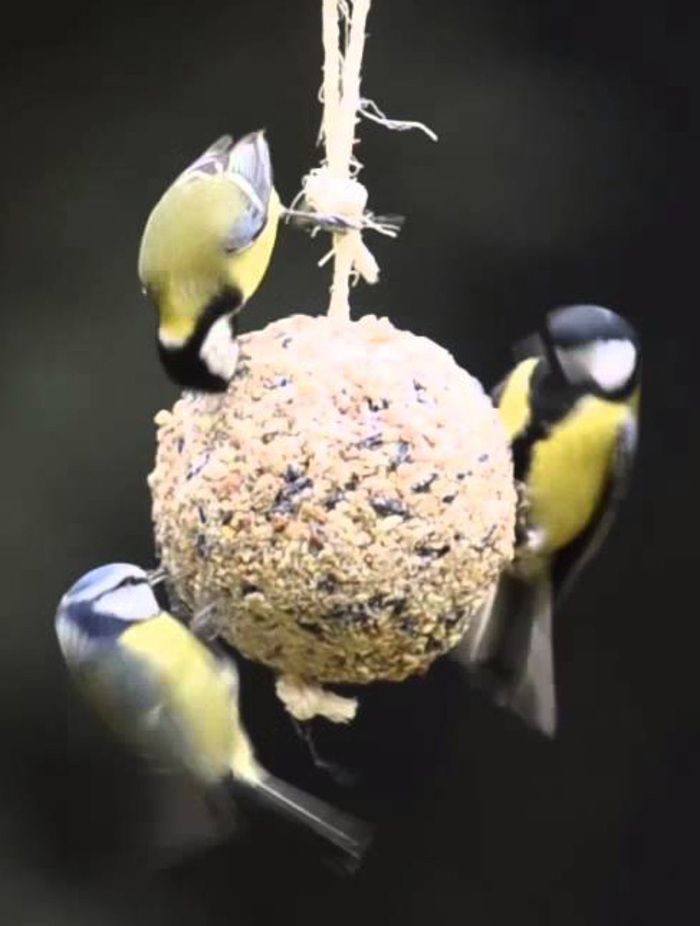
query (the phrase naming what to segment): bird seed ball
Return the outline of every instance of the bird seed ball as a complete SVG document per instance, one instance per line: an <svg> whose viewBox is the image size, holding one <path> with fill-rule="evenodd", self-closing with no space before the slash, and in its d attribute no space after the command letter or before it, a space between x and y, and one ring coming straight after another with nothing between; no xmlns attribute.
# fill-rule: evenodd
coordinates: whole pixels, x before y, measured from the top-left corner
<svg viewBox="0 0 700 926"><path fill-rule="evenodd" d="M241 337L237 372L225 394L184 394L170 411L159 412L156 466L150 477L157 551L173 578L174 590L191 611L214 604L218 632L245 656L311 683L357 683L402 679L422 671L459 641L513 551L516 496L507 439L496 412L479 384L441 347L374 316L343 322L296 314Z"/></svg>

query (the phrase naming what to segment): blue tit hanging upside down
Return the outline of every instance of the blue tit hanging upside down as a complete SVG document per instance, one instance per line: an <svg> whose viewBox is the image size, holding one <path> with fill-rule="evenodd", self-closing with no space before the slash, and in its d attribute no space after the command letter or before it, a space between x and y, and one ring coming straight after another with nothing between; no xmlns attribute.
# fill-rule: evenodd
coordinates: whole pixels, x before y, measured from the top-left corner
<svg viewBox="0 0 700 926"><path fill-rule="evenodd" d="M552 645L552 612L561 602L584 565L593 557L605 540L626 490L636 450L641 360L639 338L630 324L611 310L592 305L577 305L550 312L540 336L531 336L514 349L518 363L492 395L511 441L515 480L524 487L525 527L518 527L514 563L504 571L481 617L465 639L459 658L476 668L476 677L500 704L516 711L522 718L551 736L556 731L556 708Z"/></svg>
<svg viewBox="0 0 700 926"><path fill-rule="evenodd" d="M161 609L145 571L132 565L118 563L97 568L80 578L61 599L55 619L57 636L64 658L81 691L114 732L145 757L164 767L184 774L221 806L223 800L253 798L299 823L340 849L352 869L360 860L371 839L369 826L276 778L258 764L238 711L238 671L230 658L205 646L186 626Z"/></svg>
<svg viewBox="0 0 700 926"><path fill-rule="evenodd" d="M155 206L146 223L140 247L138 270L143 289L155 304L158 314L158 348L164 368L173 381L182 387L203 391L224 391L235 372L238 353L235 338L235 317L257 289L268 267L276 237L282 205L273 186L270 152L262 131L242 137L235 145L231 136L223 136L177 178Z"/></svg>

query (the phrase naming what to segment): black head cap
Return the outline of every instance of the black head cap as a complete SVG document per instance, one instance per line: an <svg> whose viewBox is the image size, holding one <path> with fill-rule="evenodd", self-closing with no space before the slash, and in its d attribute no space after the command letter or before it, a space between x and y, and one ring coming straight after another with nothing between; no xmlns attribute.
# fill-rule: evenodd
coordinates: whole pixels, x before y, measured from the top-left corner
<svg viewBox="0 0 700 926"><path fill-rule="evenodd" d="M630 394L638 382L640 369L640 348L638 335L628 321L610 309L593 305L576 305L554 310L547 315L543 333L543 338L549 360L570 386L611 399L621 399Z"/></svg>
<svg viewBox="0 0 700 926"><path fill-rule="evenodd" d="M596 341L617 340L625 340L637 345L638 339L636 331L624 318L608 308L594 305L575 305L554 310L547 314L545 336L555 345L563 347L573 347L585 345Z"/></svg>

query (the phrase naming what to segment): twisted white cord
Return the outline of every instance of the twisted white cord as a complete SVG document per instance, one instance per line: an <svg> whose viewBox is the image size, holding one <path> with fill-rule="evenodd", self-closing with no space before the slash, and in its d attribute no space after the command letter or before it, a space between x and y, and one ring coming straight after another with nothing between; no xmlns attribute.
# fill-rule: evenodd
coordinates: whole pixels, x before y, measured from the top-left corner
<svg viewBox="0 0 700 926"><path fill-rule="evenodd" d="M362 116L383 126L389 129L398 131L421 130L434 142L438 142L438 135L431 129L423 123L418 121L393 119L387 116L372 99L363 98L360 102L359 112Z"/></svg>
<svg viewBox="0 0 700 926"><path fill-rule="evenodd" d="M333 247L319 262L320 267L334 257L334 270L328 316L345 321L350 317L349 294L350 281L360 276L368 283L375 283L379 275L378 263L362 239L362 231L369 229L394 238L400 229L397 222L372 215L367 209L368 192L356 178L362 166L353 154L356 124L360 115L395 130L420 129L435 141L438 137L422 123L389 119L373 102L360 97L361 70L370 0L322 0L323 25L322 30L324 52L323 83L320 95L323 111L319 142L325 144L325 163L307 173L302 182L302 190L286 212L286 216L317 220L317 228L333 228ZM302 200L308 212L296 208Z"/></svg>

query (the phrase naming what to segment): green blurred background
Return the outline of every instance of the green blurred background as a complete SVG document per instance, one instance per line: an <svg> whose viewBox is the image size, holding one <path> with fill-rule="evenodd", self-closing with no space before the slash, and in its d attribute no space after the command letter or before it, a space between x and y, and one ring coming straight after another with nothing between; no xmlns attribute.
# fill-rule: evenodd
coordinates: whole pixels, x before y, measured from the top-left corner
<svg viewBox="0 0 700 926"><path fill-rule="evenodd" d="M698 31L680 2L419 2L374 0L363 90L392 116L424 120L438 132L441 143L364 124L358 149L373 210L408 216L398 242L370 241L383 271L380 286L355 290L356 311L374 311L448 346L463 365L490 385L509 364L508 344L530 331L547 308L578 299L615 306L641 328L646 352L642 451L632 498L602 557L590 568L556 628L562 723L560 739L548 745L469 693L459 670L443 662L423 681L373 690L353 730L318 734L329 750L365 774L357 791L345 795L316 773L274 701L266 671L246 666L245 710L264 759L277 771L383 823L374 853L355 885L341 885L319 865L315 852L272 823L262 823L233 845L220 847L168 874L149 875L139 859L158 788L75 700L57 656L51 620L60 594L86 568L116 559L152 564L147 475L153 462L153 414L177 397L156 363L153 311L140 295L135 266L141 226L164 186L218 135L268 128L279 193L289 203L305 171L315 164L321 55L319 0L232 0L227 4L62 4L44 9L16 6L5 24L0 61L1 197L2 644L0 648L0 919L3 924L216 924L285 918L340 922L589 924L674 921L695 898L693 857L685 847L700 823L696 611L691 583L698 536L690 506L695 481L697 430L690 394L696 383L696 225L691 203L697 191ZM245 330L292 311L325 308L328 273L314 267L327 243L283 230L269 277L241 320Z"/></svg>

